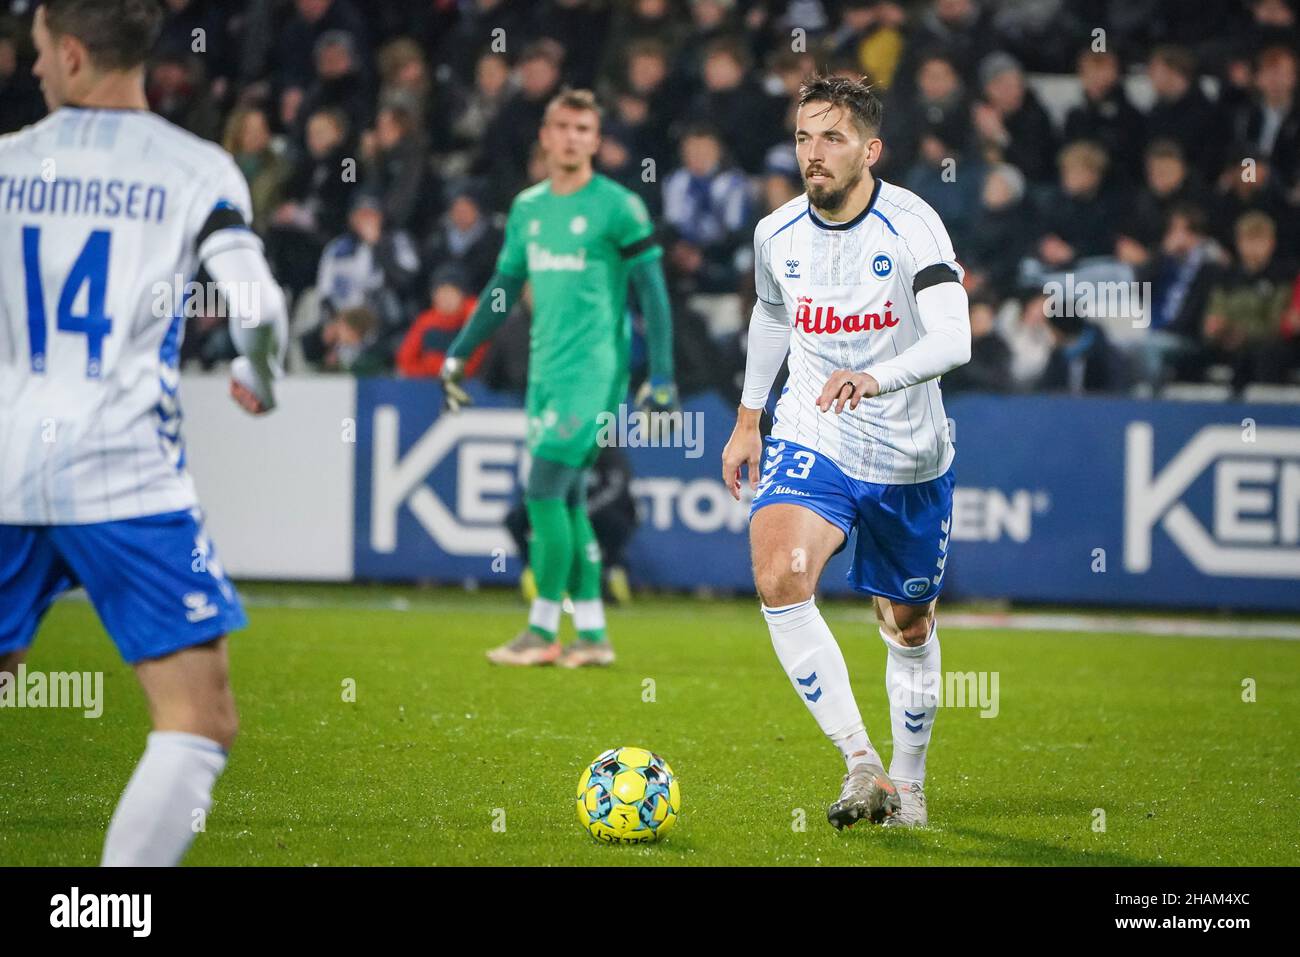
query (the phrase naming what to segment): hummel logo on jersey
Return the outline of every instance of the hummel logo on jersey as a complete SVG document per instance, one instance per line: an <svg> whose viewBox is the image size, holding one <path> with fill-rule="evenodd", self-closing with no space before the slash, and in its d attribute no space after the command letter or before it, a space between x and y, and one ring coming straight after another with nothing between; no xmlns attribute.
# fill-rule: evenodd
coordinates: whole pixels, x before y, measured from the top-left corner
<svg viewBox="0 0 1300 957"><path fill-rule="evenodd" d="M814 311L812 297L799 297L793 325L808 333L817 334L834 334L842 332L861 332L891 328L899 324L899 320L891 311L892 301L884 302L884 313L861 313L840 317L835 312L834 306L817 306Z"/></svg>
<svg viewBox="0 0 1300 957"><path fill-rule="evenodd" d="M800 278L800 273L798 272L799 260L795 259L789 259L785 261L786 269L785 278L795 279Z"/></svg>
<svg viewBox="0 0 1300 957"><path fill-rule="evenodd" d="M208 596L202 592L191 592L184 595L182 599L187 609L186 618L191 623L197 623L212 618L219 613L218 608L210 602Z"/></svg>

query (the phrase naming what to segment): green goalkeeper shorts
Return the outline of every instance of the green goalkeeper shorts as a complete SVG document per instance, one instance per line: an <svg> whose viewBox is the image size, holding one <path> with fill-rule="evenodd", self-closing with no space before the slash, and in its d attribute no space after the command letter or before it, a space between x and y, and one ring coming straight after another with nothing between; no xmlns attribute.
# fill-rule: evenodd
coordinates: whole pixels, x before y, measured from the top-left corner
<svg viewBox="0 0 1300 957"><path fill-rule="evenodd" d="M618 402L626 396L626 381L611 384L606 388L592 387L556 389L545 384L529 385L526 402L527 420L527 444L531 456L579 468L587 468L593 464L599 453L598 438L609 417L618 415Z"/></svg>

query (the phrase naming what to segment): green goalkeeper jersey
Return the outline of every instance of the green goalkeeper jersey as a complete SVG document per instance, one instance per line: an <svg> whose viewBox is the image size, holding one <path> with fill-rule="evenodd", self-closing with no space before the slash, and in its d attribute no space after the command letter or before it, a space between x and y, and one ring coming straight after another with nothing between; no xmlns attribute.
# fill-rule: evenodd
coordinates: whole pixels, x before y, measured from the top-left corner
<svg viewBox="0 0 1300 957"><path fill-rule="evenodd" d="M662 256L648 211L638 195L598 173L588 183L572 194L555 195L548 179L524 190L514 200L507 220L505 241L496 266L498 273L530 280L532 292L528 401L530 446L535 454L576 465L594 458L598 414L614 409L627 392L629 328L626 308L630 267L641 261Z"/></svg>

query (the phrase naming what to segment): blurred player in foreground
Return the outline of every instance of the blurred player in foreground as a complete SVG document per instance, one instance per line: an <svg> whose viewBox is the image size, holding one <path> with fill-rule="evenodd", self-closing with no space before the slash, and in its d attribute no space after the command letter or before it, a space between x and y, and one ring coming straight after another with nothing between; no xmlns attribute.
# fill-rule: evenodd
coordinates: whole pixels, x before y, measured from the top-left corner
<svg viewBox="0 0 1300 957"><path fill-rule="evenodd" d="M245 181L229 154L149 112L142 65L161 28L162 8L152 0L46 0L34 18L35 67L50 113L44 120L0 140L0 382L0 671L14 673L34 638L39 621L57 594L81 584L124 659L133 666L148 701L154 731L109 823L102 859L104 865L176 865L190 845L236 733L237 716L228 676L226 633L246 625L244 613L204 530L181 439L177 368L188 295L205 293L186 281L204 275L223 303L255 305L247 314L230 316L230 332L242 354L232 369L232 397L251 414L268 412L286 334L284 301L250 229L251 205Z"/></svg>
<svg viewBox="0 0 1300 957"><path fill-rule="evenodd" d="M527 280L532 284L533 309L526 404L528 447L532 462L524 497L533 532L530 558L537 585L527 628L511 642L487 652L491 662L508 665L607 665L614 661L601 598L601 553L585 506L586 472L597 458L603 419L621 414L629 379L629 326L626 309L630 280L646 322L651 374L637 401L650 415L670 412L678 405L672 365L672 325L659 245L646 207L637 195L592 169L600 141L600 112L594 97L585 90L560 92L548 105L539 134L549 178L522 191L512 203L495 272L464 329L450 347L442 376L448 408L455 410L469 401L460 383L465 359L504 322ZM577 640L562 648L556 640L566 591L573 601Z"/></svg>
<svg viewBox="0 0 1300 957"><path fill-rule="evenodd" d="M934 211L914 193L875 179L869 170L880 156L881 104L866 84L843 78L812 78L801 88L795 145L806 192L765 217L754 231L756 302L748 334L746 380L737 422L723 455L723 480L738 499L743 465L756 492L751 508L750 538L755 579L774 648L797 693L844 757L848 769L839 798L827 809L830 823L840 829L862 819L915 827L928 822L923 784L941 674L935 603L943 582L951 517L954 457L937 378L970 360L968 301L948 234ZM840 649L814 601L821 570L856 528L857 539L849 579L854 589L871 595L887 652L886 686L890 701L893 751L889 775L866 733ZM762 440L759 416L787 353L790 378L776 406L772 435Z"/></svg>

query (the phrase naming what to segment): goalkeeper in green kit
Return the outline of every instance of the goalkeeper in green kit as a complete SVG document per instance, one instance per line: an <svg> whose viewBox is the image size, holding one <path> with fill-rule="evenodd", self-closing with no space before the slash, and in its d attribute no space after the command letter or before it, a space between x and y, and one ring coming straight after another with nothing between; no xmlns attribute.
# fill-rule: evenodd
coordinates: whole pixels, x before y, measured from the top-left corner
<svg viewBox="0 0 1300 957"><path fill-rule="evenodd" d="M533 534L530 558L538 589L526 629L513 640L488 652L491 662L506 665L608 665L614 661L601 599L601 556L585 505L587 470L597 457L602 421L617 412L627 393L630 331L626 315L628 284L632 285L645 321L651 375L638 397L639 408L650 414L674 411L678 402L673 378L671 317L659 246L645 204L633 192L592 170L600 139L600 110L590 92L566 89L547 105L539 135L549 178L520 192L512 203L497 267L467 324L448 349L442 373L446 407L454 412L469 401L460 383L466 358L503 323L528 280L532 285L532 314L526 410L531 469L524 496ZM562 648L557 638L564 594L572 598L578 639Z"/></svg>

